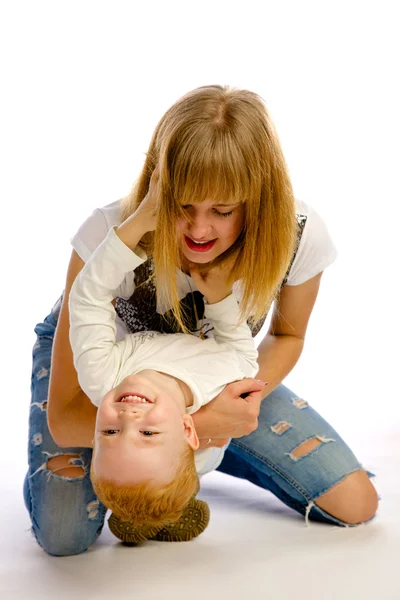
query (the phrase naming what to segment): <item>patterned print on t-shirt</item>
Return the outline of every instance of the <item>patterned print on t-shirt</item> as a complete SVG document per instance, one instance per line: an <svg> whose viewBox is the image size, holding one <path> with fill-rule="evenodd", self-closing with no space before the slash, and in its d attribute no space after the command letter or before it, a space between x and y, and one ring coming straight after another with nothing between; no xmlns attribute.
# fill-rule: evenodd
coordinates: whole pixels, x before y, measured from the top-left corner
<svg viewBox="0 0 400 600"><path fill-rule="evenodd" d="M154 264L151 257L136 269L134 275L135 290L128 300L118 297L116 300L115 309L118 315L126 325L130 332L135 333L141 331L157 331L163 333L175 333L177 329L176 321L171 310L162 315L156 311L156 290L154 280ZM201 329L204 336L207 337L213 327L207 322L201 327L204 314L204 305L203 296L198 290L187 294L180 302L182 308L187 319L188 330L199 335ZM296 256L307 219L307 216L298 214L297 219L297 239L293 256L282 285L286 283L288 275ZM266 317L253 324L249 323L253 337L259 333ZM199 320L197 324L196 313Z"/></svg>

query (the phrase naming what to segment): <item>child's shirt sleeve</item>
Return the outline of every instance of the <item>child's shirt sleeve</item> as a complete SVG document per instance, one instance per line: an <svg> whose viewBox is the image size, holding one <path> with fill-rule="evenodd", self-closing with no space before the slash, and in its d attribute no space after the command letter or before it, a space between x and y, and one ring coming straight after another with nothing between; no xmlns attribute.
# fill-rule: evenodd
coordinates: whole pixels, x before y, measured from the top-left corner
<svg viewBox="0 0 400 600"><path fill-rule="evenodd" d="M116 339L116 314L112 301L115 297L115 293L127 273L133 271L147 258L144 254L140 256L131 251L118 237L114 229L110 229L108 235L93 253L76 279L71 289L69 300L70 324L70 339L74 362L81 388L97 407L106 393L113 387L128 356L132 356L135 344L135 336L128 335L117 344Z"/></svg>
<svg viewBox="0 0 400 600"><path fill-rule="evenodd" d="M249 327L246 321L241 320L240 315L240 307L233 293L226 298L218 303L212 304L205 303L205 316L211 320L214 328L214 339L218 344L235 351L242 370L247 377L254 377L258 371L258 362L257 364L258 353Z"/></svg>

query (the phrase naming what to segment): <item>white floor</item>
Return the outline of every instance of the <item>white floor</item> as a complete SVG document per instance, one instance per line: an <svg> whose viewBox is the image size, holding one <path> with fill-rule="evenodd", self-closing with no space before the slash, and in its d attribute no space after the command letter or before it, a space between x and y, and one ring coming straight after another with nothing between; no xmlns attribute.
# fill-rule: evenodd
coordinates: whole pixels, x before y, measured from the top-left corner
<svg viewBox="0 0 400 600"><path fill-rule="evenodd" d="M266 598L311 600L364 599L399 600L400 519L398 513L400 502L400 431L383 432L358 443L357 450L366 466L378 474L376 484L382 497L378 516L369 525L347 530L313 523L306 527L303 519L288 509L267 492L245 482L217 473L212 473L203 479L200 497L208 501L212 512L209 528L193 542L177 544L148 542L139 547L130 548L120 545L105 526L101 537L90 551L80 556L64 558L50 558L40 549L29 532L29 519L22 502L21 489L25 460L22 454L12 458L2 455L2 495L0 561L0 599L59 600L145 599L149 598L207 600Z"/></svg>
<svg viewBox="0 0 400 600"><path fill-rule="evenodd" d="M399 69L397 2L202 2L201 10L191 2L33 2L18 0L0 3L1 41L8 60L2 72L2 141L0 190L3 227L0 238L2 289L0 300L2 354L0 462L0 600L173 600L287 600L400 600L400 400L398 390L399 295L394 293L398 261L398 186L399 88L393 75ZM214 472L204 479L200 496L209 501L212 515L209 527L200 538L185 544L148 543L134 549L121 546L106 528L95 546L84 555L60 559L48 557L33 540L21 492L26 462L26 446L33 325L45 316L63 289L70 250L69 239L93 209L126 195L138 173L154 126L168 106L189 89L219 81L254 90L265 99L280 136L296 193L324 217L339 252L338 261L327 270L307 333L307 344L288 386L304 397L336 428L368 468L377 473L376 484L382 497L378 516L368 526L346 529L309 525L265 491ZM224 60L217 59L223 48Z"/></svg>
<svg viewBox="0 0 400 600"><path fill-rule="evenodd" d="M306 527L302 518L284 506L270 494L248 483L215 473L203 478L200 496L210 502L211 524L197 540L181 544L147 543L135 548L122 547L105 526L99 541L84 555L66 558L51 558L41 550L30 533L30 523L22 499L22 482L25 475L31 354L34 338L32 327L44 314L42 306L51 306L49 299L57 296L53 291L32 296L27 307L24 296L15 299L17 319L4 319L2 331L9 362L3 367L2 396L0 450L0 600L147 600L151 598L170 600L244 600L271 598L280 600L400 600L400 516L400 404L397 391L397 352L386 352L391 339L397 339L390 328L373 334L363 326L367 318L347 296L341 313L335 304L335 287L344 287L334 276L325 280L309 329L309 338L299 366L288 378L287 385L305 398L332 424L349 444L366 467L377 474L376 483L382 498L378 516L367 526L345 529L316 524ZM341 331L352 331L358 345L343 343ZM356 322L351 317L356 311L359 316Z"/></svg>

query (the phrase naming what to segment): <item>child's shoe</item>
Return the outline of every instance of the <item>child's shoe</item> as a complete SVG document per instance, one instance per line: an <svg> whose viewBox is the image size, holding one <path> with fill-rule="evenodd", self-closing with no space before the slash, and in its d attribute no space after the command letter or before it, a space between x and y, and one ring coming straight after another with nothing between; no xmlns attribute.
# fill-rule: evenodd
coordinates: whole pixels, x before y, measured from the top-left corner
<svg viewBox="0 0 400 600"><path fill-rule="evenodd" d="M137 527L133 525L131 521L123 521L118 517L112 513L108 521L109 528L114 535L125 543L133 545L146 540L169 541L174 542L189 541L200 535L206 528L209 522L210 515L210 511L207 503L193 497L184 510L180 518L174 523L157 526L149 526L145 524Z"/></svg>

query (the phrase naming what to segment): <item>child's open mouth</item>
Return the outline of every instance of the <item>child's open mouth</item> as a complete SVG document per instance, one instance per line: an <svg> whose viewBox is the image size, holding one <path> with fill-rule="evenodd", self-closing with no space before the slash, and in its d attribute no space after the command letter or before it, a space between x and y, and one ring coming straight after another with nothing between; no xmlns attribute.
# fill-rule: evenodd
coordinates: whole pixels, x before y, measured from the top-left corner
<svg viewBox="0 0 400 600"><path fill-rule="evenodd" d="M134 394L123 394L118 398L117 402L129 403L136 404L141 404L152 403L148 398Z"/></svg>
<svg viewBox="0 0 400 600"><path fill-rule="evenodd" d="M217 240L218 239L203 241L205 242L197 242L185 235L184 237L186 243L189 248L190 249L196 252L206 252L210 250L215 244Z"/></svg>

